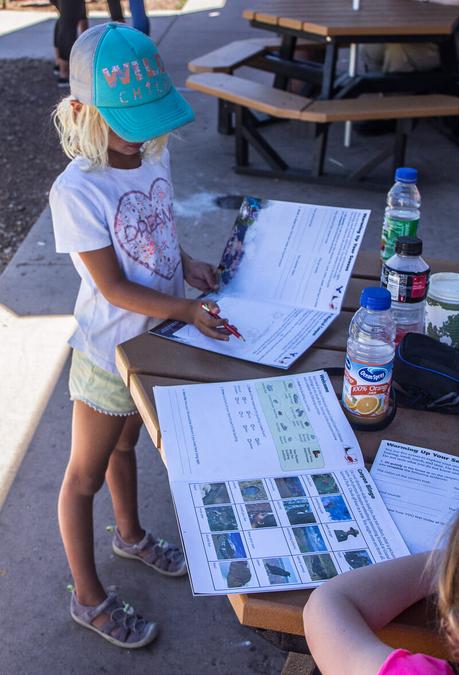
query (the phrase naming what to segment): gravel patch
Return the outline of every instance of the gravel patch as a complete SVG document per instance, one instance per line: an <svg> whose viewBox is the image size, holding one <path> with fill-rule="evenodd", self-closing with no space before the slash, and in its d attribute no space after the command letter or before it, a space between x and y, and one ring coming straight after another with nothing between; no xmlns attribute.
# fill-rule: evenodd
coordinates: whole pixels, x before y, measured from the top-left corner
<svg viewBox="0 0 459 675"><path fill-rule="evenodd" d="M18 60L0 60L0 99L2 103L0 107L0 274L8 263L47 203L50 188L55 178L64 168L68 160L61 151L50 116L53 108L57 102L67 91L58 89L52 72L53 62L40 60L20 59Z"/></svg>

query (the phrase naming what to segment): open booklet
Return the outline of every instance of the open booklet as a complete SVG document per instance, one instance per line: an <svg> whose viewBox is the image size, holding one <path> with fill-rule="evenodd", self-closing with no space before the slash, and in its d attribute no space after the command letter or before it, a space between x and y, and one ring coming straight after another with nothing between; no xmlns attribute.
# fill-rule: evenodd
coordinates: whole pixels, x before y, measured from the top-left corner
<svg viewBox="0 0 459 675"><path fill-rule="evenodd" d="M342 301L363 236L370 211L265 200L245 197L220 263L221 278L220 291L204 296L219 303L222 316L236 325L246 342L231 335L228 344L206 337L193 326L176 321L166 321L149 331L154 334L207 350L287 370L326 329L339 313Z"/></svg>
<svg viewBox="0 0 459 675"><path fill-rule="evenodd" d="M381 444L371 470L371 474L380 491L382 497L411 553L417 553L431 550L438 547L439 541L447 526L459 510L459 457L430 449L384 440Z"/></svg>
<svg viewBox="0 0 459 675"><path fill-rule="evenodd" d="M220 594L284 590L313 587L342 572L384 560L408 554L408 549L393 522L364 463L357 440L340 407L327 374L323 370L314 373L236 382L154 388L169 478L194 594Z"/></svg>

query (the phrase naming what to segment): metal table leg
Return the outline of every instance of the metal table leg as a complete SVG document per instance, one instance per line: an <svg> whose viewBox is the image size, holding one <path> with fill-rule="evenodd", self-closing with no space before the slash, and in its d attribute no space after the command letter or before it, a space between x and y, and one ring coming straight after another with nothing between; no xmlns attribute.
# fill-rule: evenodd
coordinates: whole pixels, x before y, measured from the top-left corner
<svg viewBox="0 0 459 675"><path fill-rule="evenodd" d="M335 41L331 41L326 44L325 59L323 69L322 86L319 98L325 100L330 99L332 95L335 77L338 52L338 46ZM330 124L315 124L314 132L315 138L315 144L312 171L312 175L317 177L323 175L324 171L324 164Z"/></svg>
<svg viewBox="0 0 459 675"><path fill-rule="evenodd" d="M280 47L279 54L282 59L292 60L296 46L297 38L292 35L285 34L282 38L282 42ZM274 79L273 87L279 89L286 90L288 83L288 79L285 75L277 74Z"/></svg>

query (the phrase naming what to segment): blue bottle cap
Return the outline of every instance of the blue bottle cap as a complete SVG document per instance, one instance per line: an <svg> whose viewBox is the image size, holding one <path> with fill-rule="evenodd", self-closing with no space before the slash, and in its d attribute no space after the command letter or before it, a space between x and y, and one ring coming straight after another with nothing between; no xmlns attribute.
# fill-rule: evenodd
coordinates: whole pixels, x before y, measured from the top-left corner
<svg viewBox="0 0 459 675"><path fill-rule="evenodd" d="M417 169L404 167L396 168L395 176L395 180L404 183L408 183L412 184L417 182L418 174Z"/></svg>
<svg viewBox="0 0 459 675"><path fill-rule="evenodd" d="M385 288L377 287L364 288L361 294L360 301L361 306L371 310L379 310L381 311L389 309L391 305L391 293Z"/></svg>

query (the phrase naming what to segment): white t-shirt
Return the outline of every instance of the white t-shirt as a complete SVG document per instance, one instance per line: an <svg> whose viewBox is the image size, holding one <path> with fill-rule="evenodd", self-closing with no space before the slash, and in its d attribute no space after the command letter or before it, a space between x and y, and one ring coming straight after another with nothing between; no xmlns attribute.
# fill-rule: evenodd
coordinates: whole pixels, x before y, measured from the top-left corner
<svg viewBox="0 0 459 675"><path fill-rule="evenodd" d="M101 294L78 253L100 249L112 245L123 273L128 280L170 295L184 296L184 287L181 259L173 211L173 190L170 179L169 154L166 148L159 159L144 159L139 168L126 170L111 167L99 170L83 170L87 163L81 158L73 159L54 183L50 193L50 201L57 252L70 254L81 281L74 312L79 327L69 341L71 346L83 352L97 365L114 373L118 372L115 365L115 346L147 330L153 322L151 318L113 306Z"/></svg>

